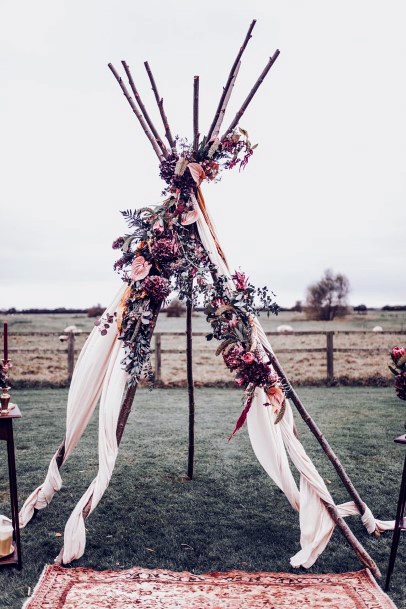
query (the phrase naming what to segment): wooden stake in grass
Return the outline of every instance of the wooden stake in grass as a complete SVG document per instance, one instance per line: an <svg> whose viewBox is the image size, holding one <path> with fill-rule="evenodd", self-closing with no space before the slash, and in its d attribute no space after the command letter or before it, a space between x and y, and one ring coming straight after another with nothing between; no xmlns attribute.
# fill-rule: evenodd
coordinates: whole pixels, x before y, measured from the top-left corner
<svg viewBox="0 0 406 609"><path fill-rule="evenodd" d="M132 98L129 93L126 86L121 77L117 72L113 65L109 62L108 66L111 71L116 79L133 111L139 121L153 148L160 162L164 161L164 156L147 124Z"/></svg>
<svg viewBox="0 0 406 609"><path fill-rule="evenodd" d="M151 85L160 113L164 127L166 137L171 148L173 151L176 147L176 144L173 138L166 115L164 110L163 99L159 95L153 74L147 61L144 64L144 65L150 80Z"/></svg>
<svg viewBox="0 0 406 609"><path fill-rule="evenodd" d="M126 73L130 86L133 92L135 98L143 115L161 150L164 156L167 157L168 153L166 148L163 142L150 118L145 106L142 101L138 91L136 87L131 73L128 65L125 61L121 61L122 64Z"/></svg>
<svg viewBox="0 0 406 609"><path fill-rule="evenodd" d="M209 142L219 131L226 109L239 68L241 58L247 46L256 23L256 20L253 20L248 30L247 34L234 62L230 71L226 84L224 88L213 120L207 135L207 142Z"/></svg>
<svg viewBox="0 0 406 609"><path fill-rule="evenodd" d="M226 138L228 134L232 132L238 124L241 118L245 112L249 104L271 68L275 62L281 51L276 50L273 56L269 60L267 64L254 85L249 94L243 103L240 109L236 114L233 120L228 128L222 137L222 141Z"/></svg>
<svg viewBox="0 0 406 609"><path fill-rule="evenodd" d="M187 309L186 347L187 363L188 403L189 401L189 434L187 475L190 480L193 480L194 468L194 457L195 421L195 409L194 390L193 367L192 333L192 320L193 304L192 299L193 279L192 276L189 280L189 293L186 305Z"/></svg>

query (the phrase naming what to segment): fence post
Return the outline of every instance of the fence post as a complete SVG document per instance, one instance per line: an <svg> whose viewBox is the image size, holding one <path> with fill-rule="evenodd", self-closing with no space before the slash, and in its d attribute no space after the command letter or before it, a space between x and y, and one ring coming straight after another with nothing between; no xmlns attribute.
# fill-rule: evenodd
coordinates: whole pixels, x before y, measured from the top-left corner
<svg viewBox="0 0 406 609"><path fill-rule="evenodd" d="M75 362L75 336L73 332L69 332L67 339L67 353L68 375L68 381L70 382L72 378Z"/></svg>
<svg viewBox="0 0 406 609"><path fill-rule="evenodd" d="M327 381L331 383L334 379L334 331L326 331L326 347L327 369Z"/></svg>
<svg viewBox="0 0 406 609"><path fill-rule="evenodd" d="M155 337L155 380L158 382L162 381L161 380L161 352L162 354L161 347L161 334L156 332Z"/></svg>

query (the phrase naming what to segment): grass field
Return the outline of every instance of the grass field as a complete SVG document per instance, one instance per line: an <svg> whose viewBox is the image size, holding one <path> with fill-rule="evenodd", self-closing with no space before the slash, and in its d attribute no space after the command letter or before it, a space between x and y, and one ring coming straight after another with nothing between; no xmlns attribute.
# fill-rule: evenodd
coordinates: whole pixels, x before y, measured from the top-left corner
<svg viewBox="0 0 406 609"><path fill-rule="evenodd" d="M199 572L235 569L247 570L290 571L289 558L299 550L298 516L255 460L245 428L228 444L227 438L239 413L240 391L213 389L197 390L196 478L193 482L185 482L187 442L187 393L179 389L147 391L140 390L122 442L114 476L101 504L87 522L87 546L85 555L75 566L121 569L136 565ZM378 518L394 518L405 450L393 443L393 438L402 432L405 415L404 406L389 388L300 388L300 395L339 455L358 489ZM0 570L0 609L17 609L35 584L45 563L50 563L59 552L64 525L71 511L97 471L97 422L94 418L75 453L63 469L63 488L48 508L40 512L22 533L24 567L21 573L15 570ZM23 419L15 423L20 502L43 480L50 458L63 435L67 390L18 390L13 395L23 411ZM358 570L362 566L336 531L330 544L311 570L315 572L340 572ZM318 445L299 422L302 441L324 477L332 482L329 487L337 502L349 499ZM369 537L358 519L351 518L347 521L385 574L392 534ZM406 608L406 584L404 580L406 549L403 538L400 545L391 596L400 609ZM0 511L7 514L4 474L0 486ZM4 447L0 447L0 466L4 473Z"/></svg>
<svg viewBox="0 0 406 609"><path fill-rule="evenodd" d="M306 321L302 313L283 312L278 316L261 316L261 322L267 332L275 331L279 325L288 324L296 331L335 331L334 344L335 349L370 349L369 353L345 352L335 353L335 376L343 382L353 381L357 382L382 383L382 379L389 379L390 375L387 365L389 351L394 345L405 342L406 322L406 312L369 311L367 315L351 315L346 318L329 322ZM66 384L67 374L66 344L59 341L58 335L69 325L74 324L84 332L76 337L76 348L79 352L94 321L83 315L9 315L10 339L10 349L31 351L11 353L14 365L11 380L21 383L41 383ZM288 375L294 383L306 384L323 382L326 377L325 333L302 336L280 334L271 338L272 345ZM215 357L216 341L207 342L204 336L194 338L195 381L200 384L232 382L232 377L220 359ZM163 334L162 339L162 350L179 350L180 354L162 353L162 382L168 386L177 386L185 383L185 336L172 336ZM185 332L185 318L169 318L162 312L157 323L157 332ZM202 313L197 313L193 319L194 332L209 332L209 327ZM359 331L370 330L377 324L392 334L371 333L367 335ZM56 332L53 336L33 336L31 332ZM305 349L319 349L319 352L308 353ZM347 335L345 331L357 331L360 333ZM286 354L286 348L294 351ZM376 350L384 349L387 353Z"/></svg>

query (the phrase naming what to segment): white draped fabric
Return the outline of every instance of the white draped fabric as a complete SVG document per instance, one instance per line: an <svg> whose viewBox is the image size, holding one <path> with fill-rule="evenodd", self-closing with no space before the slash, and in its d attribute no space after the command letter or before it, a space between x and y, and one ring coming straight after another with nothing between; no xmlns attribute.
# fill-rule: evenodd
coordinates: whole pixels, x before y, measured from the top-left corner
<svg viewBox="0 0 406 609"><path fill-rule="evenodd" d="M68 404L64 462L68 459L86 428L101 392L99 423L99 472L73 511L65 527L64 546L56 561L66 564L83 555L86 541L83 509L91 498L90 513L95 509L110 481L118 451L116 432L118 418L127 381L127 374L123 371L121 362L124 355L121 341L117 341L117 332L115 324L110 327L107 336L101 336L98 330L94 329L87 341L77 362L68 398ZM263 405L267 400L264 389L258 388L247 418L249 437L256 456L267 473L284 493L292 506L300 515L301 549L291 560L292 566L309 568L325 548L334 530L334 524L322 500L334 506L333 500L323 480L294 433L293 415L289 402L283 418L276 426L274 422L275 415L272 409ZM57 452L51 461L45 481L28 498L20 511L20 525L25 526L31 518L35 509L40 509L49 504L56 491L60 490L62 481L56 461ZM232 289L233 284L228 268L217 250L213 226L209 227L195 198L193 203L198 213L197 226L201 240L212 261L227 279ZM392 529L395 523L376 520L368 507L362 519L369 533ZM258 320L253 321L258 340L265 349L273 351ZM341 516L355 515L359 512L352 501L336 506ZM110 314L116 311L125 289L124 284L107 310ZM299 490L291 472L288 456L301 475Z"/></svg>

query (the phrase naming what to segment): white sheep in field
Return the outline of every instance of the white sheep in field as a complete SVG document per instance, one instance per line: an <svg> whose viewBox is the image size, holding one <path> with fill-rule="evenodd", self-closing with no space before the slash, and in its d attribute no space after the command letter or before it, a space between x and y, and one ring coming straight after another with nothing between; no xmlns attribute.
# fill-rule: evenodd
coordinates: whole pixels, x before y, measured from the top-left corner
<svg viewBox="0 0 406 609"><path fill-rule="evenodd" d="M287 325L281 325L277 327L277 331L282 333L287 332L292 332L293 330L293 328L291 326Z"/></svg>
<svg viewBox="0 0 406 609"><path fill-rule="evenodd" d="M70 325L64 329L64 333L69 333L78 334L82 332L82 330L78 328L74 325Z"/></svg>
<svg viewBox="0 0 406 609"><path fill-rule="evenodd" d="M380 326L375 326L372 331L375 332L382 332L383 330L384 329Z"/></svg>
<svg viewBox="0 0 406 609"><path fill-rule="evenodd" d="M59 339L61 342L65 342L68 338L67 334L75 334L73 335L79 334L83 331L74 325L69 325L71 326L66 327L63 334L60 337L59 335Z"/></svg>

